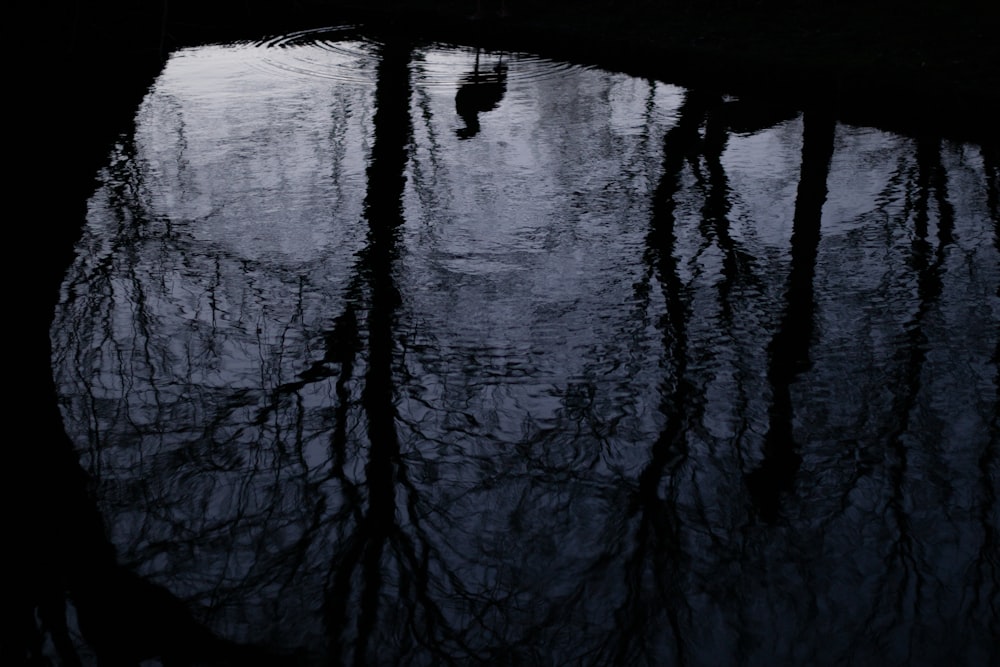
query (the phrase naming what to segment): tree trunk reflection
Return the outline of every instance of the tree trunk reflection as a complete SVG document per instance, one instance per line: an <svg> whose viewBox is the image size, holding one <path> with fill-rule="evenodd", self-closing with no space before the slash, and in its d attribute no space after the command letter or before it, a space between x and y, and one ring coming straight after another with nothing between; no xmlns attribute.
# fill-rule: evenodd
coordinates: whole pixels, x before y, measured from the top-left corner
<svg viewBox="0 0 1000 667"><path fill-rule="evenodd" d="M781 494L791 489L795 475L801 462L801 455L793 434L793 415L792 386L799 374L810 367L809 350L813 341L815 301L813 284L823 208L827 193L826 183L833 149L835 124L834 119L823 112L807 111L804 117L802 163L794 215L791 254L791 269L786 287L784 315L768 349L768 378L772 393L768 430L765 437L763 462L747 476L747 484L753 501L765 520L772 521L777 517Z"/></svg>

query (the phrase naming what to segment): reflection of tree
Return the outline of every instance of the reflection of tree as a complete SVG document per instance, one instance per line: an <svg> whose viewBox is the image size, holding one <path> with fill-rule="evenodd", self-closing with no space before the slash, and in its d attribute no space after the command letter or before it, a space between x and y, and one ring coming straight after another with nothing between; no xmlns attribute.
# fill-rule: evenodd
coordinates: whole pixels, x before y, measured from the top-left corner
<svg viewBox="0 0 1000 667"><path fill-rule="evenodd" d="M126 561L185 599L201 618L231 637L240 623L258 624L271 613L295 613L302 599L277 593L299 588L315 568L317 516L326 498L316 482L327 471L318 460L316 442L326 430L309 406L330 390L342 398L351 390L343 383L319 382L299 395L268 390L288 384L300 360L289 351L312 344L317 313L328 296L318 297L336 264L319 257L294 270L234 256L216 244L194 242L191 222L182 215L161 217L151 212L165 188L183 196L194 191L185 174L198 175L181 152L176 171L182 183L155 183L174 165L151 154L148 139L139 153L128 143L117 152L94 202L93 227L84 237L78 263L65 287L66 299L56 326L56 362L67 396L65 413L76 434L89 431L85 461L96 478L101 504L108 516L112 537ZM298 636L274 644L298 644Z"/></svg>
<svg viewBox="0 0 1000 667"><path fill-rule="evenodd" d="M660 321L662 343L670 372L661 384L662 428L650 451L650 458L640 474L634 508L640 512L632 550L623 556L626 595L616 614L619 637L614 664L658 663L683 664L694 660L697 633L691 585L700 586L692 552L704 538L690 534L700 520L712 526L717 508L700 507L699 492L686 488L687 473L704 475L702 453L692 458L691 445L703 447L714 439L705 423L712 379L710 371L725 362L713 358L733 353L728 346L697 344L703 333L695 327L695 310L705 311L707 303L695 301L704 293L703 284L715 282L719 315L710 321L714 338L733 344L743 324L737 318L753 311L737 302L753 298L757 290L754 255L730 233L731 192L722 162L729 124L737 117L717 97L692 90L678 112L676 123L664 139L663 171L654 198L646 251L647 281L654 277L660 288L665 311ZM691 254L693 263L713 250L722 255L718 273L702 275L703 263L689 269L678 262L680 237L685 231L697 248ZM686 165L702 198L695 223L701 238L690 238L690 205L684 201ZM711 548L729 552L734 548L723 534L709 530ZM735 389L741 398L736 411L742 414L747 408L741 370L734 370ZM646 281L636 286L649 307L649 287ZM769 125L755 116L754 131L760 132ZM741 103L738 114L753 106ZM681 277L690 270L690 285ZM729 445L739 447L740 434ZM711 317L699 311L698 320ZM707 477L717 484L721 477ZM784 115L767 121L786 120Z"/></svg>
<svg viewBox="0 0 1000 667"><path fill-rule="evenodd" d="M716 95L701 109L703 129L699 154L689 156L689 160L702 200L699 212L698 230L703 240L696 251L699 257L718 251L722 256L717 276L707 275L703 280L717 282L718 315L710 322L729 342L724 346L709 346L696 352L699 364L723 365L721 358L731 346L739 346L740 316L743 309L754 308L761 281L756 274L758 260L742 241L734 237L732 228L733 218L732 211L734 199L739 196L731 187L722 160L734 126L749 132L760 132L768 129L767 122L778 121L767 116L764 121L747 108L754 109L755 103L731 101L725 104ZM734 373L738 396L733 398L731 408L734 414L746 414L748 405L746 372L741 368ZM703 386L700 391L707 393L709 387ZM762 124L752 126L751 120ZM695 422L701 422L701 415L692 415L699 417Z"/></svg>
<svg viewBox="0 0 1000 667"><path fill-rule="evenodd" d="M930 368L942 369L942 387L975 376L934 357L965 353L944 338L961 316L948 297L968 289L948 257L982 222L966 222L944 194L945 150L925 143L911 171L893 170L861 222L833 220L820 245L818 223L825 169L836 187L838 166L828 167L832 122L809 114L800 152L797 122L742 137L717 97L670 92L592 71L561 87L558 79L508 98L512 116L539 120L512 126L502 140L456 141L452 89L423 88L408 45L389 41L379 53L373 133L345 128L347 108L365 115L371 96L332 108L336 148L373 140L363 212L345 223L348 241L289 264L242 257L176 215L168 222L151 213L166 166L125 145L93 207L95 223L83 246L54 337L67 414L97 480L115 544L146 580L168 587L206 625L231 638L257 637L275 647L305 646L313 663L570 664L719 664L766 661L848 662L891 653L882 645L837 644L864 623L894 634L917 612L895 604L901 580L920 578L923 610L938 608L980 630L995 616L995 450L976 439L975 466L955 472L972 508L964 520L945 500L915 512L916 465L962 447L959 436L943 431ZM782 522L750 522L740 449L757 436L764 441L764 469L787 455L793 423L811 441L796 477L804 502L784 506ZM758 196L791 211L798 176L789 275L785 237L761 243L748 200ZM927 525L982 541L953 547L958 569L979 555L974 575L929 570ZM525 179L489 193L497 206L484 213L468 193L511 182L500 159L486 181L468 173L478 156L515 157ZM324 143L339 189L323 187L320 200L338 202L362 179ZM842 380L893 405L857 405L815 397ZM779 173L750 183L737 157L770 158L777 141ZM192 145L178 163L182 191L209 183ZM996 244L965 262L977 290L993 279ZM910 144L876 135L880 177L888 154L906 166ZM966 602L953 603L946 586L974 585ZM864 253L885 255L895 275L872 266ZM858 275L874 284L868 291L839 284ZM842 254L861 270L849 272L829 256ZM566 159L584 149L592 161L582 166ZM615 95L626 111L608 125ZM837 336L860 338L858 348L835 344ZM780 194L753 190L780 180ZM842 449L839 430L858 442ZM583 136L584 146L554 140ZM179 97L177 114L193 113Z"/></svg>
<svg viewBox="0 0 1000 667"><path fill-rule="evenodd" d="M67 565L50 564L51 574L60 573L60 591L38 610L43 625L51 637L61 665L77 665L96 658L100 664L132 665L154 656L178 664L239 661L245 664L272 664L279 659L264 648L244 646L218 638L192 610L191 606L166 589L135 573L130 564L121 565L115 546L104 537L107 530L88 492L90 479L57 445L55 459L47 461L45 468L60 478L58 496L64 504L57 513L68 526L53 531L65 535L70 543L57 548L67 552ZM114 441L115 434L104 429L108 421L139 416L140 412L130 412L126 402L122 413L109 411L105 388L128 394L129 387L104 387L92 384L88 372L93 361L92 341L84 335L97 333L112 341L119 333L105 305L125 293L136 316L133 336L138 345L118 348L114 363L125 377L140 366L155 372L163 361L153 344L156 315L149 302L156 297L156 289L148 290L138 249L151 222L140 205L143 183L140 173L134 170L134 148L130 142L119 146L109 170L113 184L105 190L114 213L112 237L123 246L110 249L93 236L84 239L95 242L81 258L90 263L87 282L69 280L64 286L74 307L63 314L77 325L56 329L59 333L55 362L73 368L85 393L91 429L90 472L101 485L122 471L103 467L100 448ZM164 423L172 420L167 398L154 390L148 398L160 413L154 418ZM123 485L118 491L126 497L134 491ZM72 624L67 624L67 610L72 610ZM106 488L101 490L102 502L108 498ZM72 351L72 361L60 358Z"/></svg>
<svg viewBox="0 0 1000 667"><path fill-rule="evenodd" d="M790 488L802 458L792 432L793 408L791 390L797 376L809 368L809 350L813 340L815 302L813 285L823 205L827 194L827 180L834 139L834 120L823 112L807 112L804 118L802 164L794 215L791 252L792 262L787 284L783 317L768 349L768 379L773 392L767 433L764 444L764 460L746 479L753 501L764 518L770 520L776 517L780 494Z"/></svg>
<svg viewBox="0 0 1000 667"><path fill-rule="evenodd" d="M699 398L687 370L689 355L687 332L689 309L684 297L686 290L680 279L675 253L676 195L681 186L681 172L686 161L695 159L702 142L698 130L710 100L697 91L690 91L679 111L676 125L665 135L663 170L653 201L651 222L645 257L650 277L655 277L667 306L660 324L663 344L670 370L662 385L661 411L665 424L652 447L649 461L639 475L635 510L640 512L635 549L625 562L626 599L616 613L621 633L614 663L629 664L636 660L651 661L656 657L647 645L632 646L635 637L649 638L653 619L645 601L647 577L652 576L655 595L668 617L675 663L684 664L686 636L681 626L679 605L685 604L679 591L682 574L677 562L680 556L680 521L677 511L678 473L688 456L687 429L695 420L691 412ZM668 484L661 499L661 484Z"/></svg>
<svg viewBox="0 0 1000 667"><path fill-rule="evenodd" d="M402 197L404 172L410 135L409 104L409 74L410 48L391 39L382 49L376 92L375 139L368 174L368 194L365 204L369 227L367 248L363 251L361 268L370 289L368 312L368 362L362 401L367 420L369 451L365 474L368 508L359 515L354 533L346 542L346 549L336 557L327 594L326 615L334 656L354 655L355 664L368 664L378 619L383 578L384 550L399 532L396 522L396 486L398 477L399 446L396 430L395 390L393 381L395 312L400 300L394 278L398 228L402 223ZM360 583L356 631L352 631L347 610L354 600L351 589ZM352 581L360 567L360 582Z"/></svg>
<svg viewBox="0 0 1000 667"><path fill-rule="evenodd" d="M721 276L719 288L723 320L722 324L728 330L732 325L732 310L731 295L735 289L753 280L753 257L732 235L730 229L731 191L721 159L728 139L728 128L725 122L724 108L717 102L707 112L703 143L703 151L707 173L707 179L703 177L700 170L697 174L705 192L701 221L704 235L717 243L723 253Z"/></svg>
<svg viewBox="0 0 1000 667"><path fill-rule="evenodd" d="M160 382L159 373L172 378L177 370L157 344L160 310L156 303L165 287L165 276L150 282L148 272L150 226L156 226L142 206L144 184L141 171L137 169L133 144L119 145L108 171L107 210L113 213L110 247L98 236L84 236L84 242L93 242L79 260L89 264L87 271L73 274L88 279L66 281L67 306L60 315L74 326L56 326L57 338L55 365L73 369L74 377L62 375L63 382L74 382L86 392L67 414L72 417L89 416L90 447L85 457L98 485L98 497L104 509L119 502L131 504L144 495L154 514L166 510L167 497L158 497L159 481L145 486L132 481L120 466L123 459L135 461L134 444L120 442L115 422L128 421L138 432L148 428L151 420L161 428L160 437L170 440L164 425L190 419L172 395L169 382ZM68 504L62 511L72 523L73 551L67 584L75 622L86 646L80 655L96 654L101 663L129 665L156 656L181 663L237 660L249 664L266 664L273 658L265 648L245 648L214 636L188 602L132 571L133 558L141 562L142 555L128 552L121 566L115 546L105 541L101 517L89 513L84 474L78 470L61 486L60 495ZM76 649L66 637L65 610L48 608L42 612L64 664L77 664ZM128 303L134 318L125 336L109 303ZM151 380L143 405L136 405L129 382L139 375ZM150 544L151 552L194 546L180 538L172 544ZM90 377L96 360L115 372L116 376ZM169 232L161 238L165 256L177 250ZM194 527L174 523L179 535ZM209 334L206 347L210 349L215 337Z"/></svg>
<svg viewBox="0 0 1000 667"><path fill-rule="evenodd" d="M912 220L913 236L908 264L915 275L916 287L916 309L902 325L894 357L892 420L885 436L887 479L886 519L890 524L889 548L884 561L885 572L879 579L880 599L867 623L877 630L883 605L891 605L896 614L918 614L929 575L920 556L919 529L914 526L913 505L910 496L912 457L939 456L938 446L928 442L921 452L915 452L909 437L916 427L940 438L940 427L927 418L917 425L928 352L928 321L939 302L943 287L942 278L947 251L953 242L954 211L947 194L946 174L941 162L940 145L932 140L919 139L916 148L915 177L911 185L913 191L904 214ZM907 662L914 660L912 636L899 641L897 658ZM936 208L937 247L931 243L929 224Z"/></svg>

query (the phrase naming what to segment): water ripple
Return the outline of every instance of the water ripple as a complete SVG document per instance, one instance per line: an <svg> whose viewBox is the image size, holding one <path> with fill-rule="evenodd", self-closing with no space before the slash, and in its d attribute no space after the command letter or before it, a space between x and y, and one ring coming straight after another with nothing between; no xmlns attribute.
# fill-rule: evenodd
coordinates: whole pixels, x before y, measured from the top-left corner
<svg viewBox="0 0 1000 667"><path fill-rule="evenodd" d="M380 41L364 35L354 25L307 30L266 38L248 45L254 52L253 65L261 69L308 78L326 79L345 83L374 85ZM501 63L508 67L508 82L548 80L583 70L584 66L551 60L528 53L478 50L473 47L434 43L416 49L414 69L415 83L422 87L456 87L462 77L475 69L478 56L481 68L491 68Z"/></svg>
<svg viewBox="0 0 1000 667"><path fill-rule="evenodd" d="M423 87L453 87L458 79L475 69L478 56L480 69L491 69L500 64L507 66L507 84L530 81L540 81L554 79L587 69L583 66L565 62L554 61L533 54L517 52L479 50L475 48L444 44L433 44L418 50L416 58L417 68L416 82Z"/></svg>
<svg viewBox="0 0 1000 667"><path fill-rule="evenodd" d="M374 74L377 61L377 43L361 37L353 26L300 31L262 40L252 45L257 51L254 65L261 69L290 74L305 78L324 79L345 83L374 85Z"/></svg>

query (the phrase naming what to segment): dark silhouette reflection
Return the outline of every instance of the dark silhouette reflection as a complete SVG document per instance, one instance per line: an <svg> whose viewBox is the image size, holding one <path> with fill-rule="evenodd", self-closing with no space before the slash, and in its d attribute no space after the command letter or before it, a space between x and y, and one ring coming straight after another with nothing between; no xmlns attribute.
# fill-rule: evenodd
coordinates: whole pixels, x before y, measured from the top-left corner
<svg viewBox="0 0 1000 667"><path fill-rule="evenodd" d="M674 254L676 193L681 187L681 171L686 161L696 155L701 146L698 130L709 101L704 94L692 91L687 96L678 114L678 122L667 134L664 140L663 174L653 200L652 215L645 256L649 277L655 277L661 286L667 309L660 323L664 348L671 365L671 374L663 383L664 397L660 409L666 420L665 427L653 447L651 459L639 477L639 501L652 517L660 516L660 511L651 511L660 507L659 486L668 464L678 465L686 456L685 432L694 390L686 371L689 357L686 331L689 306L686 302L684 286L678 274L677 260Z"/></svg>
<svg viewBox="0 0 1000 667"><path fill-rule="evenodd" d="M666 303L666 310L659 324L669 372L662 382L660 409L665 423L656 441L652 444L649 461L640 473L632 511L640 514L634 550L624 563L626 598L615 614L621 632L613 663L617 665L638 664L655 659L645 642L656 619L645 607L645 575L653 570L657 597L667 618L670 636L667 642L672 648L671 664L685 665L686 628L691 620L684 611L689 611L679 586L681 520L677 511L678 476L688 457L687 431L698 420L694 412L701 399L688 373L690 353L687 330L690 311L675 252L677 192L682 188L681 173L685 164L695 158L701 147L700 124L713 98L697 91L689 91L679 111L676 125L666 133L663 144L663 172L653 198L652 212L644 257L647 267L647 279L656 279ZM647 303L649 286L645 283L638 285L641 300Z"/></svg>
<svg viewBox="0 0 1000 667"><path fill-rule="evenodd" d="M368 460L365 467L366 507L357 507L355 529L333 560L325 604L333 663L341 665L341 659L359 666L381 661L376 640L383 600L384 550L401 537L396 516L397 483L406 475L400 467L393 375L395 314L401 300L394 279L394 263L397 256L398 227L402 224L402 199L407 151L411 135L409 66L412 46L400 37L391 35L380 51L375 98L374 134L375 139L368 171L368 192L364 204L368 227L368 244L361 254L359 267L367 292L367 366L361 400L368 431ZM356 349L357 345L351 338L357 325L352 310L337 321L342 325L328 341L328 346Z"/></svg>
<svg viewBox="0 0 1000 667"><path fill-rule="evenodd" d="M474 146L455 137L452 88L432 85L434 68L461 58L387 37L362 53L363 85L282 76L262 114L253 118L254 95L206 105L185 79L239 59L212 47L173 62L140 111L135 146L119 146L97 195L52 335L66 422L93 483L112 538L81 550L78 603L55 596L37 611L47 635L22 614L32 650L88 658L76 644L84 631L112 662L133 663L156 647L165 660L244 664L240 650L212 637L262 643L312 665L531 665L908 664L903 652L991 657L984 630L996 626L996 457L992 302L998 278L996 230L984 225L996 197L983 188L979 151L840 127L833 161L830 120L810 113L801 122L776 112L759 113L718 96L591 69L568 70L543 81L511 76L504 111L514 120L501 140L482 132ZM302 244L282 256L271 242L282 230ZM109 571L110 542L133 570ZM275 203L276 215L259 215L245 201ZM287 125L274 114L305 98ZM67 524L93 525L93 519L70 511ZM230 186L234 171L262 175ZM116 625L135 638L115 644ZM232 237L263 234L242 246Z"/></svg>
<svg viewBox="0 0 1000 667"><path fill-rule="evenodd" d="M781 494L790 489L801 461L801 455L793 434L794 409L791 389L798 375L810 367L809 350L813 341L815 302L813 286L823 207L827 194L827 181L834 140L835 121L825 112L808 111L803 118L802 164L795 206L791 244L791 266L785 294L785 310L778 328L768 348L768 380L773 394L764 446L764 460L747 477L747 485L753 502L765 520L770 521L777 517Z"/></svg>
<svg viewBox="0 0 1000 667"><path fill-rule="evenodd" d="M732 192L723 162L723 157L731 132L755 133L763 131L781 122L787 121L787 110L764 105L764 112L756 111L758 105L739 102L725 103L715 95L701 111L704 126L700 151L703 158L703 166L696 160L689 160L703 196L699 229L704 240L700 253L715 244L723 254L720 279L718 287L720 314L720 326L727 332L734 329L734 300L759 287L760 279L755 274L757 260L743 242L734 237L731 227Z"/></svg>
<svg viewBox="0 0 1000 667"><path fill-rule="evenodd" d="M459 139L470 139L481 130L479 115L495 109L503 98L506 88L507 65L502 62L502 53L494 66L486 70L480 69L480 49L476 48L474 71L464 77L455 98L456 111L466 126L457 130Z"/></svg>

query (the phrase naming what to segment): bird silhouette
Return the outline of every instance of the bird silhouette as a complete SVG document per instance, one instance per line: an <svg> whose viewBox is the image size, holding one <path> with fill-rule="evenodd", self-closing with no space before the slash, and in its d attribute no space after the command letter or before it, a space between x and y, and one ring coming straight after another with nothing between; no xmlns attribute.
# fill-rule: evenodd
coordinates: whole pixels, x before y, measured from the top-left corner
<svg viewBox="0 0 1000 667"><path fill-rule="evenodd" d="M480 70L480 49L477 48L474 68L473 72L464 76L456 95L456 111L465 123L465 127L457 129L457 134L460 139L468 139L476 135L480 130L479 114L495 109L502 99L506 89L507 66L499 59L496 65L488 70Z"/></svg>

